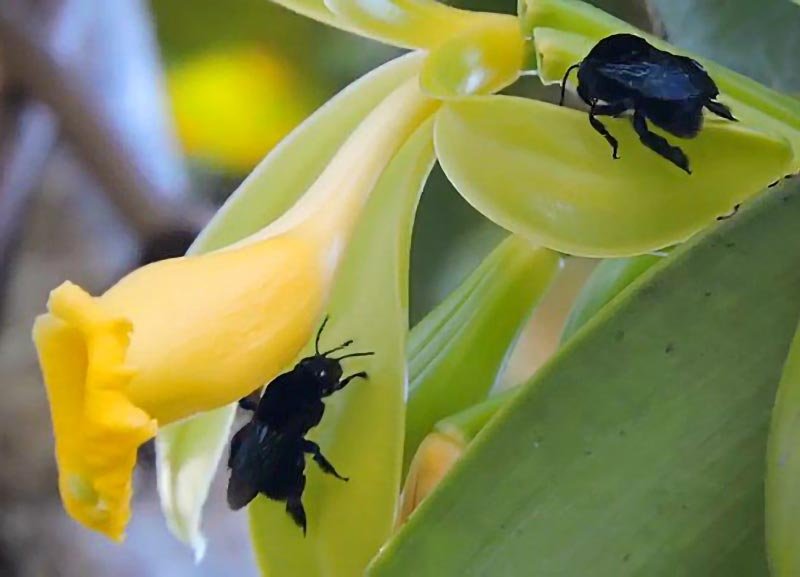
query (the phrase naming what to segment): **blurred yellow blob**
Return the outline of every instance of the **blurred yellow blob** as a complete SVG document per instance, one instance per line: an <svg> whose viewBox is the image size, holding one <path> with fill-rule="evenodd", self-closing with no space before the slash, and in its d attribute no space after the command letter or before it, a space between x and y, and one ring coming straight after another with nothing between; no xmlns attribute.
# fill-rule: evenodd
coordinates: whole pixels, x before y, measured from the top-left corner
<svg viewBox="0 0 800 577"><path fill-rule="evenodd" d="M180 139L186 153L226 171L238 173L249 171L265 154L312 111L314 102L309 89L289 63L258 47L248 46L210 52L173 67L168 74L168 88Z"/></svg>

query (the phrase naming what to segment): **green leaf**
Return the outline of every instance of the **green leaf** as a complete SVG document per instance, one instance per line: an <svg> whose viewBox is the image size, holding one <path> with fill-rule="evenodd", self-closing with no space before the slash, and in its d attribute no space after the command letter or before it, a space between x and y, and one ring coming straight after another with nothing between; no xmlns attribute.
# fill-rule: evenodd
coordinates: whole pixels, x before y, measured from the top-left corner
<svg viewBox="0 0 800 577"><path fill-rule="evenodd" d="M490 96L447 102L437 116L435 135L437 157L449 179L469 203L494 222L536 244L562 252L585 256L625 256L649 252L684 240L789 171L793 151L784 139L748 129L737 123L709 120L700 136L680 143L692 162L693 174L688 175L640 143L627 119L604 119L609 131L619 139L620 160L613 160L609 146L590 126L585 113L543 102L507 96Z"/></svg>
<svg viewBox="0 0 800 577"><path fill-rule="evenodd" d="M767 577L763 532L764 470L767 427L781 368L800 315L800 244L800 193L777 189L692 243L682 246L589 322L477 436L458 464L380 553L368 573L370 577L530 576L657 577Z"/></svg>
<svg viewBox="0 0 800 577"><path fill-rule="evenodd" d="M266 157L223 206L190 249L190 253L208 252L235 242L259 230L285 212L314 181L352 131L380 101L419 70L421 55L411 54L382 66L348 87L310 117ZM199 526L202 508L226 445L235 410L232 405L159 429L156 442L159 492L164 512L171 530L177 537L193 546L197 556L202 556L204 543Z"/></svg>
<svg viewBox="0 0 800 577"><path fill-rule="evenodd" d="M800 574L800 330L797 331L791 348L779 387L773 412L767 454L766 499L766 523L767 543L772 577L793 577Z"/></svg>
<svg viewBox="0 0 800 577"><path fill-rule="evenodd" d="M768 85L784 91L800 91L800 69L797 65L797 56L800 51L800 11L784 0L763 0L757 3L750 0L648 0L663 24L670 42L680 47L706 57Z"/></svg>
<svg viewBox="0 0 800 577"><path fill-rule="evenodd" d="M407 407L404 466L406 470L419 444L438 420L469 407L485 398L501 373L510 349L529 315L544 293L560 267L560 256L551 251L532 246L523 238L512 236L501 243L459 287L414 327L409 338L409 368L410 380Z"/></svg>
<svg viewBox="0 0 800 577"><path fill-rule="evenodd" d="M331 320L322 337L326 347L355 338L354 351L375 351L374 357L344 361L346 374L367 370L370 380L356 380L346 389L326 399L326 416L310 435L341 474L351 478L347 484L320 472L313 464L305 469L308 480L303 498L308 518L308 533L305 537L285 513L284 504L259 497L250 506L251 533L259 566L265 575L348 577L360 574L391 532L399 490L404 427L405 339L407 332L407 279L411 229L418 197L433 163L432 122L428 122L407 142L383 174L369 200L341 266L329 306Z"/></svg>
<svg viewBox="0 0 800 577"><path fill-rule="evenodd" d="M516 81L522 67L524 51L524 42L519 33L517 21L512 16L503 16L476 27L456 36L434 49L426 59L420 77L422 90L431 96L442 99L451 99L477 94L488 94L496 92Z"/></svg>
<svg viewBox="0 0 800 577"><path fill-rule="evenodd" d="M561 337L561 343L565 342L575 334L580 328L629 285L663 258L648 254L635 257L620 259L608 259L600 263L594 270L578 295L567 319Z"/></svg>

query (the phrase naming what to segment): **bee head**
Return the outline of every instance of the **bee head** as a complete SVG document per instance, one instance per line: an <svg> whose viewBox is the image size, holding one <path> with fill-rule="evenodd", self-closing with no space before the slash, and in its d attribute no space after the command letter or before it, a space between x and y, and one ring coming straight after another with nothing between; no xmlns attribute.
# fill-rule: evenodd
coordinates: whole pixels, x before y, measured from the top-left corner
<svg viewBox="0 0 800 577"><path fill-rule="evenodd" d="M319 348L321 334L328 320L326 316L317 334L315 342L315 354L302 359L298 364L298 368L311 376L316 382L322 396L330 395L336 388L343 375L342 360L348 358L373 355L373 352L360 352L347 354L339 357L332 357L328 355L346 348L352 344L354 340L349 340L330 350L321 352Z"/></svg>

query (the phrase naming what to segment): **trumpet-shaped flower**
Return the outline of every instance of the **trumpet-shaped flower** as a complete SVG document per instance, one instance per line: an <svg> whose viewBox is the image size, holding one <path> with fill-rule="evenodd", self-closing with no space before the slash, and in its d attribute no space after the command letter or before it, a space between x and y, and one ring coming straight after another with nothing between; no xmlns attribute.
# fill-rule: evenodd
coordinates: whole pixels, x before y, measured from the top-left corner
<svg viewBox="0 0 800 577"><path fill-rule="evenodd" d="M157 427L230 403L268 382L295 357L312 333L323 310L337 266L369 192L398 147L432 111L433 103L407 82L377 107L352 135L302 198L272 225L231 246L207 254L167 260L134 271L101 296L93 297L72 283L65 283L50 293L49 313L38 318L33 331L50 403L56 441L60 493L66 509L78 522L120 540L130 514L131 476L138 446L155 434Z"/></svg>

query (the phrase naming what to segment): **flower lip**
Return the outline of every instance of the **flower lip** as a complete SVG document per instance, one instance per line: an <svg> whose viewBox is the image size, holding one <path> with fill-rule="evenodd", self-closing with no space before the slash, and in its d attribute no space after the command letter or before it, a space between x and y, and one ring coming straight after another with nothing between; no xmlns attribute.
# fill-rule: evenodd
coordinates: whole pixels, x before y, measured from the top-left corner
<svg viewBox="0 0 800 577"><path fill-rule="evenodd" d="M131 403L126 396L127 386L134 372L123 365L131 326L127 319L111 315L103 305L72 283L66 282L53 291L49 303L50 314L39 316L34 327L34 336L50 403L59 472L59 489L65 508L78 521L119 541L124 538L124 529L130 516L131 475L138 446L155 435L156 423L149 415Z"/></svg>

